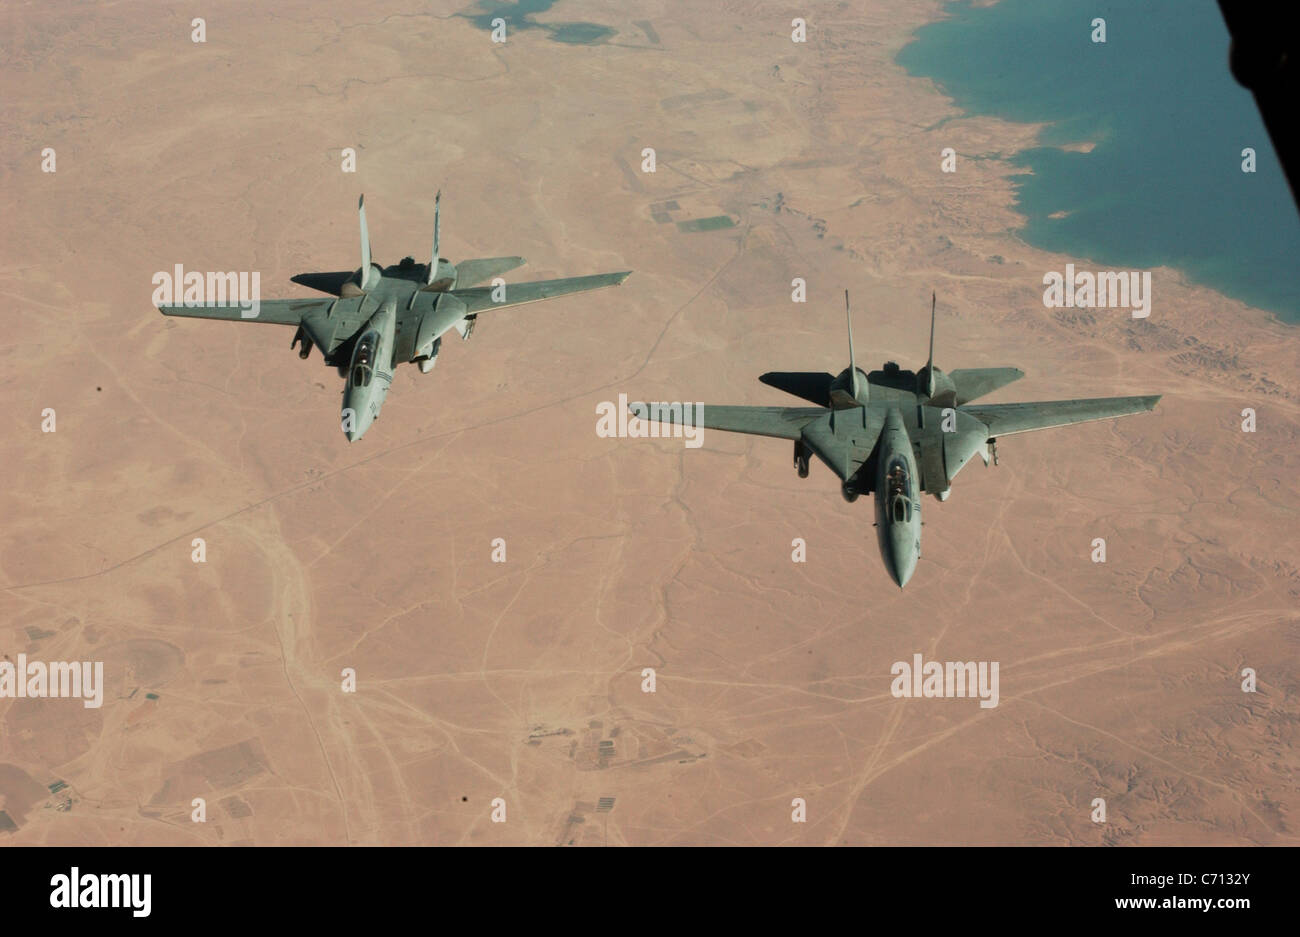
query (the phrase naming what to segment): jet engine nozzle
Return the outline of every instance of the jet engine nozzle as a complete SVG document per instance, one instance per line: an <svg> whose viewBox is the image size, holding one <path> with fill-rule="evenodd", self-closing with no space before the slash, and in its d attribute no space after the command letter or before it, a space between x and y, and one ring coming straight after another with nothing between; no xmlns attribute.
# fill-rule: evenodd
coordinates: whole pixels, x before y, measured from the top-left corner
<svg viewBox="0 0 1300 937"><path fill-rule="evenodd" d="M929 398L934 406L956 406L956 387L951 378L940 369L929 365L919 372L917 376L917 392L923 396Z"/></svg>

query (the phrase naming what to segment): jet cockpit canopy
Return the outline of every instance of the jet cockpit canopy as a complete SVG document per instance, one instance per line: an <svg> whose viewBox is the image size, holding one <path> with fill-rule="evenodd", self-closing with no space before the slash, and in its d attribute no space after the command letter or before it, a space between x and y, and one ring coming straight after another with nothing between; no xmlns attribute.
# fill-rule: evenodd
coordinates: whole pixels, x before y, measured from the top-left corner
<svg viewBox="0 0 1300 937"><path fill-rule="evenodd" d="M368 386L372 380L375 352L378 342L378 333L372 331L365 334L358 342L353 356L350 381L353 387L361 387Z"/></svg>
<svg viewBox="0 0 1300 937"><path fill-rule="evenodd" d="M910 521L913 494L911 482L905 461L900 458L895 458L890 465L886 477L890 520L895 523L905 523Z"/></svg>

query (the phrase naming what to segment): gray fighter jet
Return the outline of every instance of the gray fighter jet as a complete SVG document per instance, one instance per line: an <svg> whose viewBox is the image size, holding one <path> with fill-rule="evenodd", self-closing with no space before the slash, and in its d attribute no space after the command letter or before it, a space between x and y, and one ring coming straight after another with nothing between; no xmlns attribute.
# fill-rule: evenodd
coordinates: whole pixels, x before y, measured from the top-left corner
<svg viewBox="0 0 1300 937"><path fill-rule="evenodd" d="M327 365L334 366L345 380L341 426L349 442L360 439L378 416L398 363L413 362L426 374L434 368L444 334L454 329L468 340L479 314L487 311L620 284L629 276L631 271L515 284L499 281L490 286L475 286L525 264L521 256L468 260L456 265L439 256L440 192L435 198L434 233L430 264L422 264L409 257L386 269L372 261L363 197L359 200L361 263L359 270L301 274L292 281L337 297L333 299L260 300L253 315L239 304L199 302L158 306L163 315L269 323L297 327L290 347L300 347L299 357L306 360L313 346L319 347Z"/></svg>
<svg viewBox="0 0 1300 937"><path fill-rule="evenodd" d="M1003 404L973 404L978 399L1024 376L1017 368L959 369L947 374L934 366L934 301L933 296L929 361L919 373L903 370L894 362L886 362L882 370L865 373L854 365L851 320L849 316L849 367L836 376L813 372L768 372L759 380L813 403L816 407L704 406L697 409L693 426L793 440L795 466L800 477L808 477L810 457L813 453L841 479L843 498L852 503L862 494L875 493L875 520L880 549L890 576L901 588L910 580L921 553L921 493L931 493L941 501L948 499L952 479L975 454L997 463L996 442L1001 437L1055 426L1107 419L1152 410L1160 396L1136 396ZM670 424L684 421L683 408L635 403L629 406L634 416Z"/></svg>

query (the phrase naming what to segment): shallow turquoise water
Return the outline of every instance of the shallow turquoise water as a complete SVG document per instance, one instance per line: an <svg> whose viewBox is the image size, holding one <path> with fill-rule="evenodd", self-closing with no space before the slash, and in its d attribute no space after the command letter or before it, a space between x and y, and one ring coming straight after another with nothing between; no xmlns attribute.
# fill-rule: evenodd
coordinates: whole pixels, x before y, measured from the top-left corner
<svg viewBox="0 0 1300 937"><path fill-rule="evenodd" d="M557 0L479 0L477 7L484 12L467 17L479 27L491 31L493 19L500 17L507 21L507 40L511 31L538 29L545 31L553 41L577 45L595 44L614 36L617 31L609 27L590 22L538 23L531 18L534 13L547 12Z"/></svg>
<svg viewBox="0 0 1300 937"><path fill-rule="evenodd" d="M897 60L912 74L933 78L963 111L1023 122L1047 122L1040 147L1009 155L1013 164L1033 171L1017 179L1018 208L1028 219L1020 234L1030 244L1108 269L1125 270L1172 266L1195 281L1299 323L1300 219L1251 94L1233 81L1227 66L1229 37L1214 0L1105 0L1090 5L1071 0L1003 0L992 7L975 8L962 1L949 5L950 19L920 28ZM1064 152L1054 145L1087 141L1098 144L1090 153ZM1093 17L1105 18L1107 42L1091 42ZM1241 150L1255 148L1257 172L1243 174ZM1160 285L1154 284L1157 311Z"/></svg>

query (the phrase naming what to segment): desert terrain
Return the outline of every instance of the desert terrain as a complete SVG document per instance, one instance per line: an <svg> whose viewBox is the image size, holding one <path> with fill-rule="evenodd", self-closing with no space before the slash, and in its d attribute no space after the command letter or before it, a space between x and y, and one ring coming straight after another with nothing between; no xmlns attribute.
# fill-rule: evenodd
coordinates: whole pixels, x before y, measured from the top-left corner
<svg viewBox="0 0 1300 937"><path fill-rule="evenodd" d="M1089 260L1039 252L1017 239L1009 156L1034 142L1036 128L961 114L930 80L909 77L893 60L916 27L943 14L938 2L804 3L808 42L791 42L790 6L767 2L613 4L570 0L512 22L504 45L461 3L283 2L207 6L8 4L2 12L0 175L4 203L0 423L0 657L104 662L103 707L66 699L0 699L0 844L375 845L1297 844L1300 400L1294 326L1156 269L1151 314L1043 307L1042 274ZM766 370L838 371L848 363L841 298L852 290L858 365L925 363L930 291L938 291L937 362L944 369L1017 365L1027 374L988 402L1163 393L1154 413L1003 439L998 467L966 466L945 503L926 498L923 558L906 590L892 584L877 554L870 499L847 505L824 465L799 480L787 441L706 432L703 444L597 435L597 406L619 398L799 406L756 378ZM527 256L510 281L633 269L621 288L483 315L468 343L451 336L433 373L401 366L378 424L351 446L339 431L339 375L290 351L287 327L163 318L151 303L153 273L174 268L260 271L263 298L312 295L292 275L357 267L356 198L364 191L376 259L426 258L439 187L444 257ZM1000 662L1000 701L894 698L890 665L921 653L927 660ZM565 41L564 22L607 27L593 42ZM206 43L192 42L191 17L206 17ZM939 171L945 146L958 153L957 173ZM807 303L791 303L793 278L807 281ZM1257 692L1242 692L1243 668L1257 671Z"/></svg>

